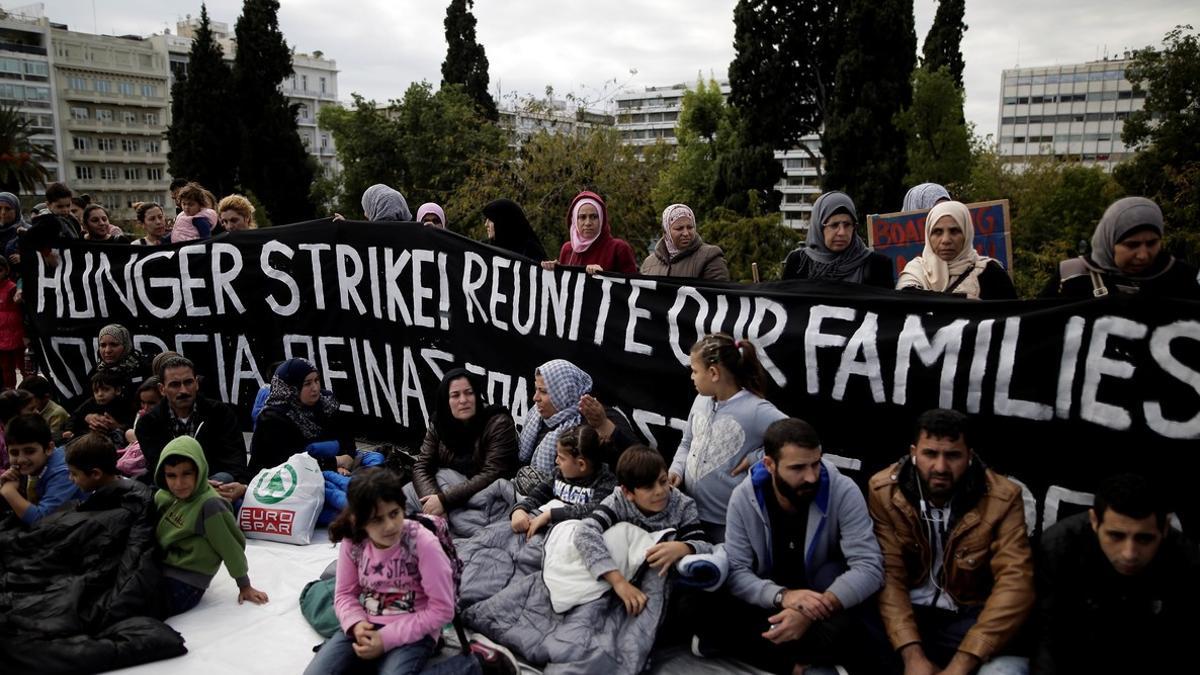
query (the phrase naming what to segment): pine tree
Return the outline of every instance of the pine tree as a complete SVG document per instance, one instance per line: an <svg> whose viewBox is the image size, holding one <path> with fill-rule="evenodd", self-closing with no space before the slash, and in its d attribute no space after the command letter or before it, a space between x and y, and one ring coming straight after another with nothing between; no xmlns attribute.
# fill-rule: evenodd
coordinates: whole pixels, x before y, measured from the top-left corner
<svg viewBox="0 0 1200 675"><path fill-rule="evenodd" d="M893 122L896 113L910 106L912 97L911 74L917 62L912 0L848 0L843 52L836 71L837 86L826 118L822 152L826 161L826 172L822 184L824 190L844 190L853 198L862 214L888 212L898 207L903 197L907 150L906 135Z"/></svg>
<svg viewBox="0 0 1200 675"><path fill-rule="evenodd" d="M448 47L446 57L442 65L442 85L453 84L461 85L469 96L474 100L481 114L491 121L499 120L495 102L489 92L488 60L483 46L476 41L476 20L471 11L473 0L452 0L448 6L444 24Z"/></svg>
<svg viewBox="0 0 1200 675"><path fill-rule="evenodd" d="M237 179L239 144L238 122L231 87L231 68L225 63L222 49L213 36L206 7L202 4L199 26L191 47L187 72L172 86L172 122L167 132L169 172L174 176L198 182L216 195L223 196L234 192Z"/></svg>
<svg viewBox="0 0 1200 675"><path fill-rule="evenodd" d="M238 47L233 70L233 81L237 99L233 105L240 115L241 151L239 173L243 186L261 200L272 223L285 224L311 219L315 213L310 197L316 165L306 151L297 130L296 116L298 106L289 103L278 86L293 73L291 53L278 26L278 0L245 0L243 11L236 24L235 31Z"/></svg>
<svg viewBox="0 0 1200 675"><path fill-rule="evenodd" d="M939 0L939 5L932 25L924 41L922 67L932 73L943 67L947 68L957 87L961 89L963 85L964 60L961 51L961 41L967 26L964 22L965 8L965 0Z"/></svg>

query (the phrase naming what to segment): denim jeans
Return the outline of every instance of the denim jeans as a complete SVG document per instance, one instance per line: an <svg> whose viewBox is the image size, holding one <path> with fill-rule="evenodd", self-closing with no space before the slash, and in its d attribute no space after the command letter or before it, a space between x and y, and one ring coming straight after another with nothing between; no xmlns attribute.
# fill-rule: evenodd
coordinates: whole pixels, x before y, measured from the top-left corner
<svg viewBox="0 0 1200 675"><path fill-rule="evenodd" d="M420 673L428 675L463 675L480 673L480 666L473 656L460 654L426 667L426 663L437 648L434 640L427 636L415 642L395 648L387 652L379 659L372 661L361 660L353 650L353 641L341 630L324 643L303 675L339 675L345 673L369 673L376 672L382 675L414 675Z"/></svg>
<svg viewBox="0 0 1200 675"><path fill-rule="evenodd" d="M164 581L168 603L167 616L174 616L185 612L193 608L199 603L206 591L204 588L199 588L173 578L166 577Z"/></svg>

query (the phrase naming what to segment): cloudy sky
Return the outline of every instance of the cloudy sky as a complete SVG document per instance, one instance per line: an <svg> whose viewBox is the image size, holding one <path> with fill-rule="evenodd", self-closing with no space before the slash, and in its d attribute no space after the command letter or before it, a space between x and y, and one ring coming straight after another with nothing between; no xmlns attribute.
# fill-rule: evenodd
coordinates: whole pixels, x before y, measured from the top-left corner
<svg viewBox="0 0 1200 675"><path fill-rule="evenodd" d="M477 32L489 58L492 90L508 95L542 94L546 87L603 105L619 90L694 81L699 74L723 77L733 54L732 0L476 0ZM1001 72L1003 68L1087 61L1133 48L1160 44L1163 35L1176 24L1200 25L1200 2L1189 0L968 0L963 52L966 62L967 116L981 133L995 133ZM443 25L446 0L282 0L279 22L290 45L300 52L322 51L340 66L338 95L346 101L354 91L380 101L399 97L412 81L440 82L440 65L446 50ZM175 21L199 13L199 0L55 0L45 4L48 17L75 30L117 34L148 34L174 28ZM212 20L234 23L241 9L240 0L208 0ZM933 20L938 0L914 0L919 43ZM6 9L22 3L4 1Z"/></svg>

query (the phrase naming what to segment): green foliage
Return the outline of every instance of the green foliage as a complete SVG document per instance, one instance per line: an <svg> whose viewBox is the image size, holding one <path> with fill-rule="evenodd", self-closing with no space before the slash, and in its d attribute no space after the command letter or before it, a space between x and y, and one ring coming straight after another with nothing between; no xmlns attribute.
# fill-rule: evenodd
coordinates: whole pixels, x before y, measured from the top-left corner
<svg viewBox="0 0 1200 675"><path fill-rule="evenodd" d="M484 117L495 122L498 118L497 106L488 90L489 79L488 70L489 65L484 47L476 41L476 20L471 11L473 0L450 0L444 24L448 48L446 57L442 65L442 85L452 84L461 85L475 103Z"/></svg>
<svg viewBox="0 0 1200 675"><path fill-rule="evenodd" d="M607 202L613 235L629 242L638 256L645 256L660 234L660 213L651 199L651 193L663 169L670 161L670 148L662 144L645 147L640 157L632 146L622 144L619 134L611 128L593 128L577 135L538 133L525 142L516 156L502 154L482 154L474 160L470 175L444 206L449 219L456 230L478 237L483 235L482 207L494 198L507 197L521 205L549 255L554 258L568 235L567 212L571 200L580 190L591 190L601 195Z"/></svg>
<svg viewBox="0 0 1200 675"><path fill-rule="evenodd" d="M949 186L952 192L968 179L971 167L971 132L963 118L963 92L955 83L947 67L934 71L918 68L913 73L913 104L896 115L895 124L907 133L907 174L904 182L910 186L929 181Z"/></svg>
<svg viewBox="0 0 1200 675"><path fill-rule="evenodd" d="M729 144L728 136L731 131L727 108L718 83L711 79L706 83L702 78L693 90L687 91L682 98L680 115L676 130L677 143L675 161L671 162L659 177L652 194L652 201L656 209L661 210L671 203L684 203L692 208L700 222L704 222L714 207L714 185L716 177L719 146Z"/></svg>
<svg viewBox="0 0 1200 675"><path fill-rule="evenodd" d="M1166 34L1162 50L1146 49L1138 51L1125 73L1129 80L1147 88L1144 109L1132 113L1123 126L1122 141L1138 149L1137 155L1115 168L1115 177L1128 192L1154 199L1163 210L1166 223L1166 244L1173 253L1195 262L1200 261L1200 105L1200 41L1191 26L1179 26Z"/></svg>
<svg viewBox="0 0 1200 675"><path fill-rule="evenodd" d="M826 161L826 173L821 185L824 190L843 190L852 197L862 213L879 213L893 210L901 202L905 189L906 135L892 123L896 113L908 107L912 100L911 76L916 60L916 42L913 24L912 0L847 0L846 25L836 77L837 84L825 123L822 151Z"/></svg>
<svg viewBox="0 0 1200 675"><path fill-rule="evenodd" d="M175 82L172 89L172 122L166 133L169 145L168 164L170 175L199 183L219 197L234 193L237 180L240 137L237 115L238 107L235 103L231 86L232 69L225 63L222 49L213 36L206 7L202 3L200 24L190 50L187 74Z"/></svg>
<svg viewBox="0 0 1200 675"><path fill-rule="evenodd" d="M802 241L799 232L783 225L778 214L744 216L725 208L718 208L713 217L701 224L700 233L705 242L718 245L723 249L730 270L731 280L747 283L753 282L752 263L758 262L760 280L771 280L780 278L783 259Z"/></svg>
<svg viewBox="0 0 1200 675"><path fill-rule="evenodd" d="M967 28L964 22L965 0L939 0L938 10L923 45L922 67L930 72L935 72L943 68L947 69L955 86L961 89L963 85L962 76L964 68L964 62L960 47L963 34Z"/></svg>
<svg viewBox="0 0 1200 675"><path fill-rule="evenodd" d="M976 156L971 179L957 195L964 203L1009 198L1013 249L1014 283L1020 297L1035 297L1044 287L1060 260L1084 253L1096 225L1109 204L1122 196L1121 186L1101 169L1050 157L1036 159L1021 173L1014 171L992 150L980 150Z"/></svg>
<svg viewBox="0 0 1200 675"><path fill-rule="evenodd" d="M240 154L239 175L244 188L254 192L262 202L270 220L277 223L290 223L311 219L316 212L309 198L317 164L308 154L298 134L296 120L297 106L290 104L278 87L293 72L290 51L279 29L277 15L279 4L277 0L245 0L242 14L234 27L238 48L232 72L233 90L237 93L234 105L240 117Z"/></svg>
<svg viewBox="0 0 1200 675"><path fill-rule="evenodd" d="M15 194L33 194L43 190L48 181L48 172L42 163L57 161L52 146L34 142L31 137L33 133L32 122L13 107L0 107L0 189Z"/></svg>
<svg viewBox="0 0 1200 675"><path fill-rule="evenodd" d="M355 94L353 109L327 107L320 113L320 125L332 132L343 169L341 175L339 212L351 218L362 218L360 195L372 184L384 183L400 191L413 208L428 200L444 205L465 180L475 159L502 158L506 151L504 134L500 129L482 119L473 102L458 86L447 86L435 93L428 82L412 83L401 101L394 101L384 108ZM451 225L455 226L455 218L448 214Z"/></svg>

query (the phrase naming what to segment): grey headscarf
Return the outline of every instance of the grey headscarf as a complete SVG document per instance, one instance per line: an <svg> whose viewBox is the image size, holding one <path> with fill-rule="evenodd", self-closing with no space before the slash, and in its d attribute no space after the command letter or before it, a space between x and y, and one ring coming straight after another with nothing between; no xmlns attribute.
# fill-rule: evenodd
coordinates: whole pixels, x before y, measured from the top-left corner
<svg viewBox="0 0 1200 675"><path fill-rule="evenodd" d="M404 197L401 193L383 184L374 184L363 193L362 200L362 205L365 217L369 221L412 221L412 215Z"/></svg>
<svg viewBox="0 0 1200 675"><path fill-rule="evenodd" d="M939 184L926 182L909 189L904 198L901 212L932 209L939 200L952 200L946 188Z"/></svg>
<svg viewBox="0 0 1200 675"><path fill-rule="evenodd" d="M840 280L856 283L862 283L866 264L870 251L858 234L854 234L849 246L841 252L831 251L826 245L823 233L825 222L839 211L846 211L857 225L857 213L853 202L849 196L839 191L832 191L821 194L814 203L808 236L803 251L807 259L801 261L801 266L810 268L806 278Z"/></svg>
<svg viewBox="0 0 1200 675"><path fill-rule="evenodd" d="M1107 208L1095 230L1091 242L1091 260L1098 266L1106 271L1119 274L1120 272L1115 262L1114 247L1134 229L1144 226L1153 228L1162 237L1164 229L1163 216L1160 207L1152 200L1142 197L1126 197L1115 202Z"/></svg>

